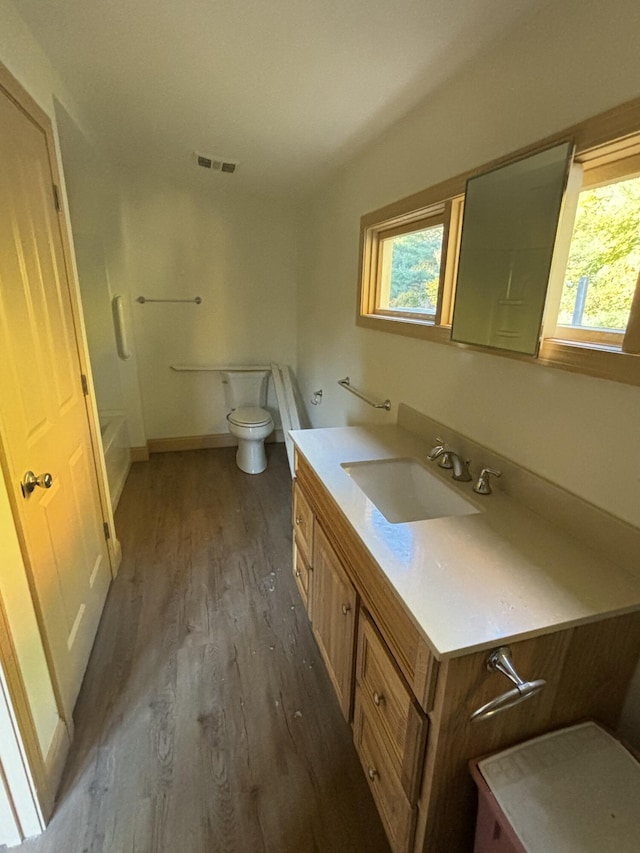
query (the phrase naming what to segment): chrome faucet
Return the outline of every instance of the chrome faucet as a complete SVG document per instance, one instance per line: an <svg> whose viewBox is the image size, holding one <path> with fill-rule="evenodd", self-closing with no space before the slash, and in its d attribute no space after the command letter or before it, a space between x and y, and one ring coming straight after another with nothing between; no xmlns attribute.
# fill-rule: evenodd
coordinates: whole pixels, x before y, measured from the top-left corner
<svg viewBox="0 0 640 853"><path fill-rule="evenodd" d="M453 479L458 481L469 482L472 478L469 468L470 460L464 460L455 452L447 448L444 441L440 438L436 438L438 444L432 448L427 457L430 462L440 458L439 467L447 469L453 469Z"/></svg>

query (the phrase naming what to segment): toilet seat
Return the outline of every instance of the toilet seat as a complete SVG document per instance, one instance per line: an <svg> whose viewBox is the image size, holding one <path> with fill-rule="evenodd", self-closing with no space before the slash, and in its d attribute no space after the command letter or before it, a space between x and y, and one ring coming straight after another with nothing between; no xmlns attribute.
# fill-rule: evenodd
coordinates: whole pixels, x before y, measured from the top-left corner
<svg viewBox="0 0 640 853"><path fill-rule="evenodd" d="M227 415L228 422L237 426L254 427L266 426L272 422L271 416L269 412L259 407L242 407L234 410Z"/></svg>

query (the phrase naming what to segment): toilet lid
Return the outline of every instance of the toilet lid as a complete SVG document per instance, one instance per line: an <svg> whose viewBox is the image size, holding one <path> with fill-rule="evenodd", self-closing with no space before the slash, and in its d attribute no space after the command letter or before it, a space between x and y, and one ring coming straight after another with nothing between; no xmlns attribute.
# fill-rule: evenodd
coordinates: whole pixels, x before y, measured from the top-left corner
<svg viewBox="0 0 640 853"><path fill-rule="evenodd" d="M259 407L248 407L244 408L239 408L234 410L227 415L228 421L240 426L261 426L266 425L271 422L271 416L269 412Z"/></svg>

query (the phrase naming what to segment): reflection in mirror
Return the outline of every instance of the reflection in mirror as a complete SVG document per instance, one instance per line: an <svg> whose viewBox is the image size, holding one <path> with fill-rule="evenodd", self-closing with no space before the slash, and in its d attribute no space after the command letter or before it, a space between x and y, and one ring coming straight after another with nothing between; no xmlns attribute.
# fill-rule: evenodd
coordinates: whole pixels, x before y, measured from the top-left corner
<svg viewBox="0 0 640 853"><path fill-rule="evenodd" d="M452 332L452 341L487 346L533 355L537 354L545 299L562 198L573 149L572 143L567 142L490 172L470 179L467 184Z"/></svg>

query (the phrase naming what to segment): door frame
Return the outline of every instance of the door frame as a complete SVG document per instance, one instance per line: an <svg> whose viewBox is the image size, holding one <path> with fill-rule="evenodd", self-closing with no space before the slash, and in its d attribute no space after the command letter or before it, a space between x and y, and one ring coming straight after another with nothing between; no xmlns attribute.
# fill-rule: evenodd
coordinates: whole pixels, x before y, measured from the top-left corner
<svg viewBox="0 0 640 853"><path fill-rule="evenodd" d="M53 810L55 792L47 776L46 764L37 735L31 710L2 601L0 599L0 653L2 657L0 677L0 691L1 715L6 725L7 718L11 719L10 731L6 733L10 754L10 767L2 766L2 761L6 761L7 756L0 756L0 772L14 818L16 832L21 835L36 834L43 830ZM24 794L28 791L32 794L30 798ZM66 750L61 754L66 757Z"/></svg>
<svg viewBox="0 0 640 853"><path fill-rule="evenodd" d="M8 445L0 424L0 474L6 482L12 515L49 672L59 715L66 728L46 759L41 750L23 678L1 595L0 600L0 663L5 675L10 707L17 725L22 748L33 783L34 794L45 821L51 816L56 792L73 732L73 722L65 713L50 649L37 601L31 563L13 491L8 480L8 470L5 450ZM99 426L98 416L72 241L65 188L62 181L52 120L0 61L0 96L6 96L40 128L44 135L51 174L61 202L57 219L62 247L62 259L67 277L80 374L85 376L88 390L85 399L93 459L102 516L108 527L107 549L111 576L116 576L121 560L121 548L116 536Z"/></svg>

